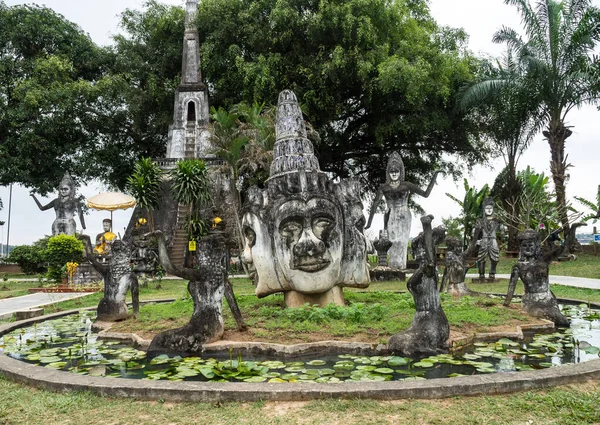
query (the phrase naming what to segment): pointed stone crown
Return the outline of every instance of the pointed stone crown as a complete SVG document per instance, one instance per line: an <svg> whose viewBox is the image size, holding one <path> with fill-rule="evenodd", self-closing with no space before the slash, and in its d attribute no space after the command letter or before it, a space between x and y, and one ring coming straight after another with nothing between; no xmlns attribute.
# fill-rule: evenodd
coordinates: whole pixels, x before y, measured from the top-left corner
<svg viewBox="0 0 600 425"><path fill-rule="evenodd" d="M308 172L313 171L320 171L318 161L314 154L313 146L308 138L304 121L296 96L291 90L285 90L280 93L278 103L276 114L276 140L273 153L274 158L270 170L270 174L271 178L284 173L303 170Z"/></svg>

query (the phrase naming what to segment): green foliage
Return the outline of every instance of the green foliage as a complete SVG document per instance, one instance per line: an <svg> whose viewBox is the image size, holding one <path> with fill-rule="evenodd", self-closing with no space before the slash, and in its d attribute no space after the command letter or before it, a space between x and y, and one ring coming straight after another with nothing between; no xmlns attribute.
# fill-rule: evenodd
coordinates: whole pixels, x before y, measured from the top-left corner
<svg viewBox="0 0 600 425"><path fill-rule="evenodd" d="M7 260L9 262L18 264L22 271L26 274L43 273L46 269L44 265L44 250L34 245L21 245L19 246L15 246L11 251Z"/></svg>
<svg viewBox="0 0 600 425"><path fill-rule="evenodd" d="M446 193L446 196L458 203L462 209L460 216L458 218L462 223L464 231L463 236L463 248L466 248L469 244L475 224L481 213L481 204L484 198L489 197L490 190L488 185L486 184L478 191L475 186L470 186L467 179L465 177L464 182L465 195L462 201L455 197L450 193Z"/></svg>
<svg viewBox="0 0 600 425"><path fill-rule="evenodd" d="M98 121L104 112L101 81L108 58L106 51L99 49L79 27L47 8L34 5L18 5L10 7L0 2L0 139L2 143L0 150L0 184L21 183L44 194L55 188L66 170L81 178L101 177L102 169L95 155L99 132Z"/></svg>
<svg viewBox="0 0 600 425"><path fill-rule="evenodd" d="M194 209L202 205L207 205L211 198L210 183L208 175L208 171L203 161L196 159L187 159L177 163L177 167L170 171L171 185L174 198L177 202L190 206Z"/></svg>
<svg viewBox="0 0 600 425"><path fill-rule="evenodd" d="M576 200L591 211L588 211L586 215L580 220L587 221L591 220L595 224L600 215L600 185L598 185L597 194L595 200L593 201L580 197L575 196Z"/></svg>
<svg viewBox="0 0 600 425"><path fill-rule="evenodd" d="M267 315L276 318L283 316L292 321L307 321L319 324L329 320L341 320L353 323L364 323L372 321L382 320L389 312L389 308L378 303L367 305L363 303L353 303L348 306L339 306L334 304L330 304L322 308L317 306L312 306L307 303L300 307L296 308L287 308L283 310L279 309L273 310L267 307L261 308L261 315Z"/></svg>
<svg viewBox="0 0 600 425"><path fill-rule="evenodd" d="M127 186L129 191L136 200L138 206L144 210L148 217L150 224L150 228L154 230L154 215L151 213L158 208L161 202L161 177L162 171L158 165L149 158L142 158L135 165L133 174L127 178Z"/></svg>
<svg viewBox="0 0 600 425"><path fill-rule="evenodd" d="M521 15L525 38L513 29L504 27L494 34L493 41L497 43L505 43L514 55L516 69L523 71L515 75L495 76L487 78L471 87L468 97L476 101L500 94L507 104L511 102L512 90L504 90L506 86L516 87L517 98L529 97L525 101L530 104L537 119L533 128L547 127L543 133L549 144L551 156L551 169L562 225L568 226L568 208L565 191L566 171L569 165L566 161L565 142L572 132L565 123L567 113L574 108L586 103L597 102L600 92L597 75L599 64L598 57L592 54L600 38L598 23L600 19L600 9L592 5L592 0L542 0L535 3L535 7L527 0L506 0L506 4L515 5Z"/></svg>
<svg viewBox="0 0 600 425"><path fill-rule="evenodd" d="M62 234L51 237L48 241L47 248L45 252L45 259L48 264L48 269L47 278L58 281L64 276L61 272L62 267L66 265L67 262L75 262L80 263L83 259L83 255L84 247L82 242L74 236L62 235Z"/></svg>
<svg viewBox="0 0 600 425"><path fill-rule="evenodd" d="M446 230L446 235L452 237L463 238L463 226L462 221L458 218L453 218L451 215L447 218L442 218L442 223Z"/></svg>

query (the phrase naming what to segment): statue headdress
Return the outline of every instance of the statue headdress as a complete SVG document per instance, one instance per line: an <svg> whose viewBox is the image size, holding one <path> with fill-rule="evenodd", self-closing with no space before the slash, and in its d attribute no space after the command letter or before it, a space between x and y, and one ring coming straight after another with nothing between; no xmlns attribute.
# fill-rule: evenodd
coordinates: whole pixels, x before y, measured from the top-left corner
<svg viewBox="0 0 600 425"><path fill-rule="evenodd" d="M75 192L76 186L74 181L70 175L69 172L65 172L65 173L61 181L60 180L59 188L65 185L69 186L71 188L71 192L70 197L74 198L75 196Z"/></svg>
<svg viewBox="0 0 600 425"><path fill-rule="evenodd" d="M397 151L393 151L388 160L386 171L386 182L389 183L391 182L390 175L391 170L398 170L400 173L399 181L405 181L405 169L404 164L400 155Z"/></svg>

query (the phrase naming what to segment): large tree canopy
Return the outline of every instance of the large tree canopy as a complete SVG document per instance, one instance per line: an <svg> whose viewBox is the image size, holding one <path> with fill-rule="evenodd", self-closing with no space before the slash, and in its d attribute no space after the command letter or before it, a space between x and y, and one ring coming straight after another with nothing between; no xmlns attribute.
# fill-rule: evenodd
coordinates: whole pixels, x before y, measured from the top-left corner
<svg viewBox="0 0 600 425"><path fill-rule="evenodd" d="M0 1L0 185L17 182L45 193L53 189L67 170L77 177L90 178L94 173L90 158L87 154L88 149L96 137L95 128L90 123L95 120L99 107L99 94L102 90L102 85L94 85L103 75L106 56L77 26L49 9L36 6L18 6L8 7Z"/></svg>
<svg viewBox="0 0 600 425"><path fill-rule="evenodd" d="M460 86L471 79L477 63L465 50L466 36L462 31L438 27L429 15L426 0L285 0L205 0L200 5L198 23L202 45L202 69L210 86L213 105L227 107L240 101L274 103L280 90L291 87L298 96L308 119L322 137L316 147L322 168L339 176L362 175L372 188L382 180L385 157L393 150L400 151L411 179L418 180L436 167L457 173L457 161L445 162L444 153L457 154L469 162L482 159L483 153L468 136L473 125L453 111L455 95Z"/></svg>
<svg viewBox="0 0 600 425"><path fill-rule="evenodd" d="M457 174L460 162L443 154L457 154L469 164L484 157L473 123L453 110L458 88L471 79L478 64L466 50L466 35L460 30L438 27L429 14L426 0L205 0L200 3L197 23L201 41L202 73L208 87L212 106L228 108L241 102L274 104L281 89L292 88L299 97L307 118L321 136L315 147L323 169L339 176L361 175L372 189L382 180L385 159L392 150L401 151L410 180L417 182L437 167ZM99 49L78 27L48 9L36 6L7 7L0 2L0 183L19 182L43 192L52 190L66 169L83 179L97 178L122 189L136 159L164 155L168 125L172 122L173 95L179 81L184 23L184 10L149 0L141 11L126 10L122 15L122 31L110 49Z"/></svg>

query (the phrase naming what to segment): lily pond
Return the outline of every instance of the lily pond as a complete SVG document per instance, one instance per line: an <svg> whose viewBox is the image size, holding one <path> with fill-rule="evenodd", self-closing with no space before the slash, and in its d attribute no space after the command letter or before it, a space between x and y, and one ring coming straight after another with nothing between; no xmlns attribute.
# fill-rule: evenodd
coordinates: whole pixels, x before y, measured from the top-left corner
<svg viewBox="0 0 600 425"><path fill-rule="evenodd" d="M414 359L396 356L364 356L345 354L320 358L295 358L289 362L273 359L243 358L233 351L220 358L184 357L161 355L148 360L147 353L120 342L100 339L91 330L94 313L85 312L39 323L13 331L0 337L0 352L13 358L37 365L85 375L140 379L179 381L183 380L251 382L298 382L331 383L350 381L416 380L499 372L531 370L581 362L598 358L600 350L600 313L584 305L563 307L563 313L571 318L571 327L552 333L532 335L524 342L504 338L492 343L477 342L465 352Z"/></svg>

